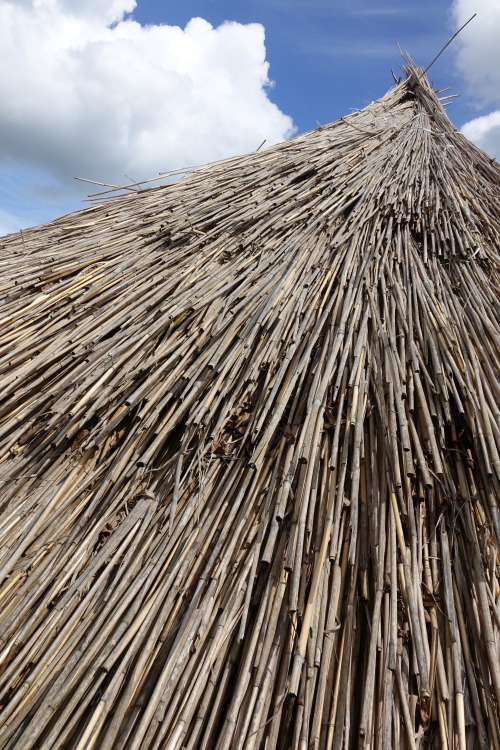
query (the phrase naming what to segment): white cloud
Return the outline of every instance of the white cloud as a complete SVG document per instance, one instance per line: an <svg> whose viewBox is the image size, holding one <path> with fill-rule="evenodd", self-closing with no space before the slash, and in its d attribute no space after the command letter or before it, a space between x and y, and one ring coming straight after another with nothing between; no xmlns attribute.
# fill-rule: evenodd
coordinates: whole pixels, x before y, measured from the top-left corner
<svg viewBox="0 0 500 750"><path fill-rule="evenodd" d="M480 104L499 103L500 96L500 2L496 0L455 0L453 7L454 20L458 28L464 24L474 13L478 14L457 38L456 43L459 49L457 62L459 69L469 86L470 92Z"/></svg>
<svg viewBox="0 0 500 750"><path fill-rule="evenodd" d="M470 140L472 141L482 149L497 159L500 159L500 109L487 115L476 118L468 122L461 128L461 132Z"/></svg>
<svg viewBox="0 0 500 750"><path fill-rule="evenodd" d="M452 7L454 20L457 27L461 26L476 12L476 17L457 38L456 43L458 48L457 65L466 83L471 100L479 107L497 106L496 110L467 122L461 129L465 136L474 142L481 148L498 159L500 154L500 78L500 0L455 0Z"/></svg>
<svg viewBox="0 0 500 750"><path fill-rule="evenodd" d="M170 168L217 159L256 149L265 138L268 146L291 135L293 124L268 98L268 64L265 59L264 28L259 24L225 23L216 29L199 17L191 20L185 29L167 25L142 26L126 15L136 7L136 0L3 0L0 7L0 166L38 169L66 183L76 175L104 181L123 183L127 174L134 179L145 179Z"/></svg>

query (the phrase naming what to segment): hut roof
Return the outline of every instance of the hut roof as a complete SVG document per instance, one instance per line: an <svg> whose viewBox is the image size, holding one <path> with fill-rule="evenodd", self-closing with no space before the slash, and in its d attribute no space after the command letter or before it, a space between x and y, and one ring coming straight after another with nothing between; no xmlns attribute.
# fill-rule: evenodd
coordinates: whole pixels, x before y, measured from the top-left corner
<svg viewBox="0 0 500 750"><path fill-rule="evenodd" d="M0 525L1 747L153 750L403 748L500 748L499 366L498 250L500 235L499 164L468 142L451 124L423 72L409 60L405 80L362 111L267 150L197 169L176 183L130 193L0 241L2 305L0 335Z"/></svg>

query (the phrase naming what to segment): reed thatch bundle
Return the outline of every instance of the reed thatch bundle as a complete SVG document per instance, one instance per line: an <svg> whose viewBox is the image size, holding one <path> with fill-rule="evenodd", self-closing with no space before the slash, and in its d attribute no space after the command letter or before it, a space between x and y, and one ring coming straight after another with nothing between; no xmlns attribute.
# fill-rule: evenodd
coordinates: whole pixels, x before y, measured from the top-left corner
<svg viewBox="0 0 500 750"><path fill-rule="evenodd" d="M405 80L364 110L270 149L196 170L174 184L136 191L1 241L0 469L1 473L1 748L171 750L398 748L500 749L500 606L499 315L494 303L499 281L497 250L500 238L499 165L457 133L423 73L408 61Z"/></svg>

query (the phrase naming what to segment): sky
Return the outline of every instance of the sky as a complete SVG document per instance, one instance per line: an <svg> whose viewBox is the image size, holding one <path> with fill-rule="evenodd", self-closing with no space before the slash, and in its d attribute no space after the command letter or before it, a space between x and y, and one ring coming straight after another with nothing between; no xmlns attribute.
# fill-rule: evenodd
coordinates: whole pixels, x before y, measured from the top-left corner
<svg viewBox="0 0 500 750"><path fill-rule="evenodd" d="M39 224L88 205L85 197L103 188L74 178L119 185L155 177L162 172L265 148L361 108L385 94L401 71L398 44L425 68L455 32L476 12L476 17L432 66L428 74L435 86L456 95L447 110L452 121L469 138L494 157L500 158L500 0L380 0L241 0L237 3L221 0L0 0L0 235Z"/></svg>

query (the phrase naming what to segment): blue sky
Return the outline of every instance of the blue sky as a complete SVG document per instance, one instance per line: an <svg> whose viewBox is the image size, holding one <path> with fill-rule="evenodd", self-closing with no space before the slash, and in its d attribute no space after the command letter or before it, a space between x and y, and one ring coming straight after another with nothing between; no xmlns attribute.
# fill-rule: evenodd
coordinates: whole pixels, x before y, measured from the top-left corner
<svg viewBox="0 0 500 750"><path fill-rule="evenodd" d="M477 11L478 16L432 67L428 75L438 88L452 87L449 93L460 94L447 110L452 120L470 138L496 157L500 151L500 2L496 0L422 0L418 3L323 0L243 0L236 4L221 0L172 2L156 0L2 0L0 14L0 234L40 223L85 206L81 199L99 188L73 180L76 176L117 184L154 177L161 171L255 150L265 138L267 146L334 120L381 97L393 83L391 69L399 73L398 43L425 67L464 21Z"/></svg>
<svg viewBox="0 0 500 750"><path fill-rule="evenodd" d="M216 26L229 19L245 24L257 21L265 26L267 58L270 63L270 75L275 83L271 96L281 109L292 117L300 133L317 127L317 122L326 123L335 120L349 112L352 107L362 107L383 95L392 84L391 68L398 70L399 58L397 42L421 64L428 64L455 30L449 6L446 2L430 2L426 0L414 4L393 0L379 4L365 0L350 2L343 0L255 0L232 3L209 0L203 2L188 0L182 3L163 3L156 0L141 0L133 14L142 23L160 23L167 17L169 23L183 27L191 17L201 16ZM443 78L448 85L457 83L453 62L449 58L432 68L436 80ZM468 118L466 111L461 117Z"/></svg>

